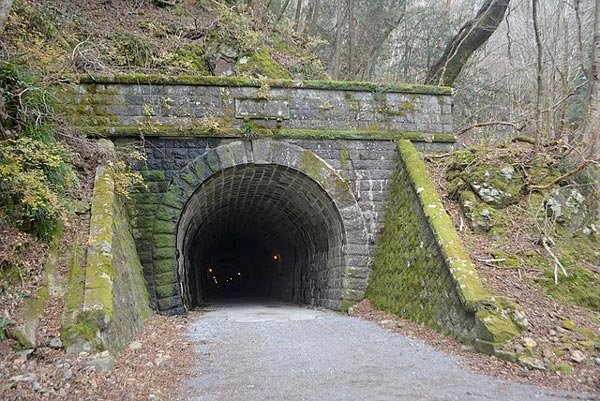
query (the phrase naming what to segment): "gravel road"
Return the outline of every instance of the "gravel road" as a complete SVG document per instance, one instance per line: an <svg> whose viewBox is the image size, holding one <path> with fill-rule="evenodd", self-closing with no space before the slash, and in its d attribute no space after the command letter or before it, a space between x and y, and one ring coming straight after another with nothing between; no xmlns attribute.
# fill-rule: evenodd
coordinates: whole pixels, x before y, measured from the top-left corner
<svg viewBox="0 0 600 401"><path fill-rule="evenodd" d="M303 400L332 401L445 400L586 400L595 398L586 395L561 392L506 382L471 372L459 366L455 358L437 351L418 341L389 332L369 322L331 312L271 302L246 301L241 303L209 306L205 314L189 326L188 335L195 345L200 361L196 368L201 375L189 382L189 401L298 401Z"/></svg>

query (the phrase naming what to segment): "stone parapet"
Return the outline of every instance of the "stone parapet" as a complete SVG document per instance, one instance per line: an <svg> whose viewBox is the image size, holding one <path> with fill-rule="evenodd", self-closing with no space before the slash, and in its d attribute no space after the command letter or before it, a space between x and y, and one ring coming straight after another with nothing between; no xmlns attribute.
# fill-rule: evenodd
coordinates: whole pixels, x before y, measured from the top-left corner
<svg viewBox="0 0 600 401"><path fill-rule="evenodd" d="M363 136L367 139L382 137L395 139L422 135L423 141L452 142L452 92L450 88L415 85L399 85L389 86L360 82L260 80L237 78L207 77L180 77L174 78L146 75L104 77L71 77L72 84L63 86L59 94L59 103L72 124L82 127L90 134L107 135L152 134L190 136L209 136L300 135L311 136L317 131L337 132L348 131L344 135Z"/></svg>

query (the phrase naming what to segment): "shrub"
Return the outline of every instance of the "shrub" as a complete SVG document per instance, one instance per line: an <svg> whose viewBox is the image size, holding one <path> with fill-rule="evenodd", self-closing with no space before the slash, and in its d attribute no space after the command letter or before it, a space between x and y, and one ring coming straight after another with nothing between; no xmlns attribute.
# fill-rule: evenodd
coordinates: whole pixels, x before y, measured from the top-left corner
<svg viewBox="0 0 600 401"><path fill-rule="evenodd" d="M58 229L64 216L65 206L65 195L72 186L75 176L69 163L71 155L62 145L55 140L53 128L49 121L52 114L51 98L44 86L19 65L13 62L2 62L0 66L0 124L2 136L0 140L0 222L8 222L28 232L35 233L40 239L49 240Z"/></svg>

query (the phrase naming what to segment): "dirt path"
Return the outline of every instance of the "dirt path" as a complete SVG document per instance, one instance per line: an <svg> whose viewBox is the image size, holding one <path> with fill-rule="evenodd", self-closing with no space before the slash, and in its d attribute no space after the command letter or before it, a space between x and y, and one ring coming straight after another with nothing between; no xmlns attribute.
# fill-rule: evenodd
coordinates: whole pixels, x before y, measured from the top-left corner
<svg viewBox="0 0 600 401"><path fill-rule="evenodd" d="M442 353L418 341L385 330L370 322L333 313L274 303L247 302L235 304L225 304L208 308L205 314L189 324L187 332L203 362L196 367L203 374L188 382L191 387L188 394L189 401L266 400L467 400L531 400L594 399L591 395L562 392L506 382L471 372L459 366L455 358Z"/></svg>

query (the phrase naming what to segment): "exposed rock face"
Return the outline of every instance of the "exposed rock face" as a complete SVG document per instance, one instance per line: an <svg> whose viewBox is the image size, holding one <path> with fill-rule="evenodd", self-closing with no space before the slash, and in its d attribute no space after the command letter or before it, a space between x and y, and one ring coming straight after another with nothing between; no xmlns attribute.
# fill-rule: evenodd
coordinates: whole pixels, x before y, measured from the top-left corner
<svg viewBox="0 0 600 401"><path fill-rule="evenodd" d="M235 76L235 65L236 65L240 50L233 45L230 45L226 43L215 43L208 46L206 50L205 59L207 62L212 73L217 76Z"/></svg>
<svg viewBox="0 0 600 401"><path fill-rule="evenodd" d="M524 183L520 174L516 173L513 167L508 165L497 167L488 167L475 171L473 175L464 177L472 190L486 203L497 208L502 208L517 202L523 188Z"/></svg>
<svg viewBox="0 0 600 401"><path fill-rule="evenodd" d="M547 215L552 218L561 225L569 227L573 233L582 228L585 223L588 216L588 207L585 196L575 188L569 187L562 187L550 190L549 197L545 203Z"/></svg>
<svg viewBox="0 0 600 401"><path fill-rule="evenodd" d="M469 224L475 232L488 232L495 225L495 209L483 202L472 192L468 190L460 191L459 198L460 205L469 222Z"/></svg>
<svg viewBox="0 0 600 401"><path fill-rule="evenodd" d="M523 201L526 193L535 193L535 197L528 202L533 210L539 210L542 218L547 218L552 222L568 228L572 234L580 232L588 236L593 234L595 225L590 225L590 215L588 202L581 186L569 184L558 183L552 189L540 191L527 191L527 185L536 185L550 182L559 176L556 165L536 162L522 164L517 153L506 150L493 150L496 154L488 155L492 150L480 148L471 148L455 153L446 173L450 184L448 190L450 197L458 201L470 227L476 232L495 232L495 228L501 227L504 214L502 210Z"/></svg>

